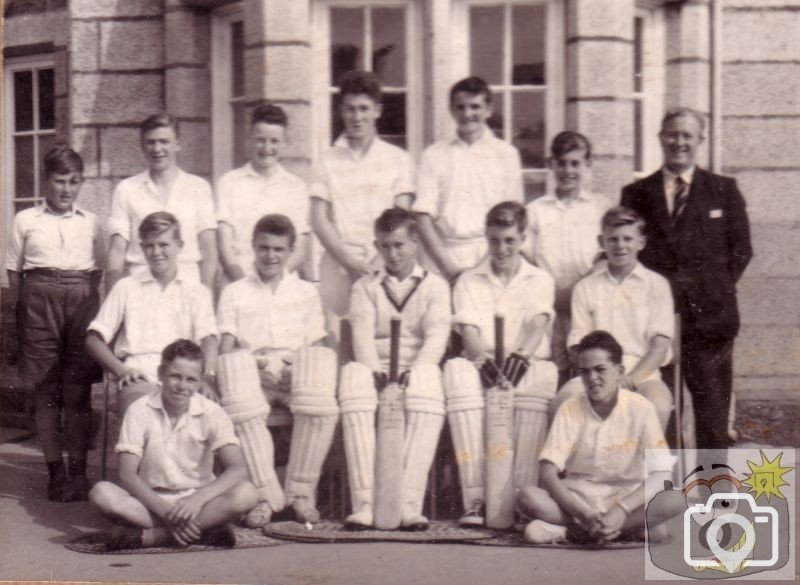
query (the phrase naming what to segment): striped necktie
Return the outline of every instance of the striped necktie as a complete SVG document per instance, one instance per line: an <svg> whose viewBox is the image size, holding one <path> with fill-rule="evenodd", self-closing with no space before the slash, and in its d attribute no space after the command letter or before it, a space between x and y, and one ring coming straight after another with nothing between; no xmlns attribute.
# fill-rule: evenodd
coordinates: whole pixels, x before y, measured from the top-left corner
<svg viewBox="0 0 800 585"><path fill-rule="evenodd" d="M689 185L681 176L677 176L675 184L673 214L672 212L671 223L672 227L675 228L685 210L689 196Z"/></svg>

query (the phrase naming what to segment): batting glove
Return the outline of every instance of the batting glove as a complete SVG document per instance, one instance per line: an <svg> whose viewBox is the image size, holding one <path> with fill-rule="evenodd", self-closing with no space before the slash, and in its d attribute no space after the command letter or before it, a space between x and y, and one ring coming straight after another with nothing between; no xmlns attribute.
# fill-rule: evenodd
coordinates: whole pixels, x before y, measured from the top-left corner
<svg viewBox="0 0 800 585"><path fill-rule="evenodd" d="M528 358L516 352L510 354L504 363L503 374L512 386L516 387L525 375L530 367L530 362Z"/></svg>

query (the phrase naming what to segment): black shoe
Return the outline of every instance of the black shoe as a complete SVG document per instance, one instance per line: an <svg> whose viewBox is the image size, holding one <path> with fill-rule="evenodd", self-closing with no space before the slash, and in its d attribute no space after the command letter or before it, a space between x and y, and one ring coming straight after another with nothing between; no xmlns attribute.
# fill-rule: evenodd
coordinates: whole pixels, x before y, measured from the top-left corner
<svg viewBox="0 0 800 585"><path fill-rule="evenodd" d="M106 549L112 551L116 551L130 549L137 549L143 547L142 536L142 529L125 526L114 526L106 535L105 541Z"/></svg>
<svg viewBox="0 0 800 585"><path fill-rule="evenodd" d="M236 537L232 526L228 524L223 525L203 531L199 544L201 544L225 548L234 548L236 544Z"/></svg>
<svg viewBox="0 0 800 585"><path fill-rule="evenodd" d="M478 499L474 499L470 508L459 520L459 526L467 528L480 528L484 526L485 514L485 501Z"/></svg>
<svg viewBox="0 0 800 585"><path fill-rule="evenodd" d="M63 495L67 480L65 470L62 462L47 463L49 477L47 489L48 500L55 502L64 502Z"/></svg>
<svg viewBox="0 0 800 585"><path fill-rule="evenodd" d="M88 501L88 494L92 487L85 475L80 475L71 478L64 487L63 492L63 502L69 502Z"/></svg>

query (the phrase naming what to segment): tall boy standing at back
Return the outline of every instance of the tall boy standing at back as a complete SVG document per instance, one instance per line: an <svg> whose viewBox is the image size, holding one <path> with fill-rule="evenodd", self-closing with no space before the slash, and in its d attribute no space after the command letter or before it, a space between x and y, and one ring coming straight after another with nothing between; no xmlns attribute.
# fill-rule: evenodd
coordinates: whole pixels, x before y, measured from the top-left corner
<svg viewBox="0 0 800 585"><path fill-rule="evenodd" d="M383 260L382 269L360 279L353 287L350 316L353 327L353 343L356 360L343 367L339 392L353 511L346 521L349 528L365 528L373 525L373 494L376 448L375 415L379 392L385 390L390 356L390 329L392 317L400 317L399 357L400 385L405 387L406 427L405 431L402 527L411 530L425 530L429 524L422 511L428 475L444 420L444 400L439 363L444 353L450 330L450 292L447 283L437 275L426 272L416 263L418 240L414 215L405 209L388 209L375 222L375 244Z"/></svg>
<svg viewBox="0 0 800 585"><path fill-rule="evenodd" d="M552 358L559 370L561 384L566 380L570 366L566 343L570 325L570 301L573 288L578 281L589 273L600 252L597 237L602 216L611 205L609 200L586 190L585 185L591 170L592 155L590 142L584 135L571 131L565 131L558 134L551 143L551 155L548 163L556 182L555 192L547 194L535 200L526 207L530 223L531 241L531 259L554 277L556 286L555 307L556 314L553 325L552 346Z"/></svg>
<svg viewBox="0 0 800 585"><path fill-rule="evenodd" d="M518 202L503 202L493 207L486 216L486 237L490 257L462 275L456 284L453 295L455 314L452 322L464 341L464 357L451 359L445 364L444 377L448 417L459 470L465 513L459 523L468 526L483 526L485 513L485 390L498 384L499 373L494 365L495 335L494 316L501 313L505 318L504 345L512 351L505 361L504 374L510 378L513 371L523 372L514 389L513 449L515 454L513 485L517 488L536 483L538 472L537 456L547 432L547 410L557 386L557 370L550 360L549 322L553 315L554 280L547 272L528 263L521 255L520 250L526 236L527 220L524 207Z"/></svg>
<svg viewBox="0 0 800 585"><path fill-rule="evenodd" d="M217 231L220 259L228 281L233 282L253 272L253 250L251 243L254 227L259 218L268 214L284 214L291 220L298 238L286 265L287 271L294 272L303 266L309 247L308 226L309 203L308 190L303 180L288 171L281 165L279 157L286 142L288 119L283 109L270 103L256 107L252 114L248 138L249 160L244 166L225 173L219 181L216 192L219 227Z"/></svg>
<svg viewBox="0 0 800 585"><path fill-rule="evenodd" d="M340 80L339 109L345 131L324 154L310 189L312 201L311 220L314 231L325 249L320 265L320 290L326 315L326 326L331 340L338 338L339 320L347 314L351 286L357 279L372 272L377 261L372 246L372 223L384 209L396 205L408 207L414 190L412 160L405 151L382 140L377 135L377 122L382 113L380 83L374 73L352 72Z"/></svg>
<svg viewBox="0 0 800 585"><path fill-rule="evenodd" d="M426 268L438 272L448 280L476 265L486 254L483 219L492 206L503 201L523 202L522 178L519 152L515 147L497 138L487 124L493 112L491 91L485 81L477 77L470 77L455 83L450 92L450 112L456 124L457 137L438 142L428 147L423 154L419 171L417 195L412 209L420 213L419 228L427 256L424 262Z"/></svg>
<svg viewBox="0 0 800 585"><path fill-rule="evenodd" d="M107 261L106 290L110 291L115 283L126 274L140 274L146 271L147 263L137 238L139 225L147 215L159 211L167 211L178 217L185 243L178 259L184 275L192 277L211 287L217 266L216 225L211 187L205 179L185 172L177 166L176 157L181 148L177 120L166 114L157 114L149 117L140 124L141 146L148 165L148 169L119 183L114 190L109 224L111 236Z"/></svg>

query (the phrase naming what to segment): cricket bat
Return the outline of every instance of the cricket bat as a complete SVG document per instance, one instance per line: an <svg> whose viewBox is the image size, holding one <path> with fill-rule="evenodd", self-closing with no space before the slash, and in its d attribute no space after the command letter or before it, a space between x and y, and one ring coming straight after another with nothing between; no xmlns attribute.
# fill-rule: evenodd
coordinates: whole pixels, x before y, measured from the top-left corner
<svg viewBox="0 0 800 585"><path fill-rule="evenodd" d="M501 374L497 384L486 392L486 510L485 522L487 527L497 529L507 529L513 525L514 514L513 465L514 458L513 445L513 389ZM504 360L504 316L498 313L495 317L495 360L498 371L502 372Z"/></svg>
<svg viewBox="0 0 800 585"><path fill-rule="evenodd" d="M405 416L403 391L398 384L400 327L402 321L397 317L391 319L390 340L390 360L388 384L379 397L376 448L374 508L374 527L380 530L394 530L400 526L402 519L402 508L404 476Z"/></svg>

